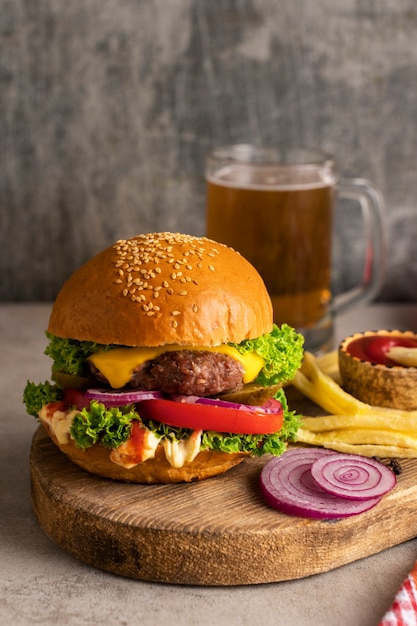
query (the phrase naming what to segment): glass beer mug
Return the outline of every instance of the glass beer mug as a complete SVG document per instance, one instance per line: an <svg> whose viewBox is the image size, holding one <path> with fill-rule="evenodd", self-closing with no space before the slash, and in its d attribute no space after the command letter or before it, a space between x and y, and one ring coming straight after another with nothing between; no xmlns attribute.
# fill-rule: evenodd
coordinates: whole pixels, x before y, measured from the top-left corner
<svg viewBox="0 0 417 626"><path fill-rule="evenodd" d="M363 179L337 180L334 160L319 150L296 149L283 153L277 150L241 144L216 149L207 157L206 174L207 192L206 233L209 238L226 244L237 250L255 266L263 278L272 300L275 324L288 323L305 336L305 349L317 353L326 351L333 348L335 314L356 304L368 302L376 296L383 278L385 247L384 207L381 195L372 184ZM364 236L366 240L365 263L361 281L355 288L333 297L331 291L331 278L333 217L336 195L358 202L362 211Z"/></svg>

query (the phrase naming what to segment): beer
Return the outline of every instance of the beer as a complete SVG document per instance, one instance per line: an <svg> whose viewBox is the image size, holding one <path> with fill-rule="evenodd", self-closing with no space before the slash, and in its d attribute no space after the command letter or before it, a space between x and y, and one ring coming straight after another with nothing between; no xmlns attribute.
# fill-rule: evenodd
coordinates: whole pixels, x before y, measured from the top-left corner
<svg viewBox="0 0 417 626"><path fill-rule="evenodd" d="M274 321L279 325L285 322L298 329L304 329L315 325L330 315L331 245L332 216L334 192L334 180L312 178L311 173L307 173L302 181L296 182L278 178L273 165L268 168L236 163L224 167L207 178L207 236L235 248L255 266L263 278L271 297L274 311Z"/></svg>

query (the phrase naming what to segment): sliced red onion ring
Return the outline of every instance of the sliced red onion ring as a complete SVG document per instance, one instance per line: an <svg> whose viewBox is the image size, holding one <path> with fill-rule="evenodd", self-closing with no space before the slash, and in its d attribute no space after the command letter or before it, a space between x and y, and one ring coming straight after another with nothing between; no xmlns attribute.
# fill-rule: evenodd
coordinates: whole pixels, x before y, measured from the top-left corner
<svg viewBox="0 0 417 626"><path fill-rule="evenodd" d="M371 458L362 457L358 455L349 455L336 453L330 456L324 456L313 463L311 470L313 478L319 486L330 494L352 500L362 500L375 497L380 497L393 489L397 482L394 472L381 463Z"/></svg>
<svg viewBox="0 0 417 626"><path fill-rule="evenodd" d="M227 408L244 411L261 412L268 414L278 414L283 411L282 406L279 401L271 399L261 406L247 405L214 398L209 398L190 395L191 396L183 395L174 395L169 398L175 401L192 404L199 404L216 407Z"/></svg>
<svg viewBox="0 0 417 626"><path fill-rule="evenodd" d="M133 390L125 390L117 391L105 389L88 389L85 393L85 397L91 400L95 400L102 403L108 407L117 407L132 403L137 403L146 400L158 399L163 397L162 393L158 391L145 391L141 390L137 391Z"/></svg>
<svg viewBox="0 0 417 626"><path fill-rule="evenodd" d="M287 514L309 518L322 519L331 519L344 518L364 512L379 503L381 498L377 497L359 501L349 500L335 496L322 489L314 480L311 473L312 464L322 457L329 457L336 454L330 450L315 448L297 448L285 452L282 456L273 458L265 464L260 475L260 486L262 494L269 505Z"/></svg>

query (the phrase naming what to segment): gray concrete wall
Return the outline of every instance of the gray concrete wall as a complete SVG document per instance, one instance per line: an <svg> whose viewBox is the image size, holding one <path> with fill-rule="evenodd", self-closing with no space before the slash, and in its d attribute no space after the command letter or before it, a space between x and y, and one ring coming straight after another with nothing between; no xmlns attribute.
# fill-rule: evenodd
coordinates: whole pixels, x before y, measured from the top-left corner
<svg viewBox="0 0 417 626"><path fill-rule="evenodd" d="M198 234L204 233L204 156L212 146L225 142L292 143L320 147L335 154L342 176L359 175L371 179L381 189L386 201L389 239L387 276L379 299L417 301L417 4L411 0L0 0L0 301L52 300L65 277L89 256L119 238L150 230L176 230ZM343 208L337 220L334 284L339 291L354 279L347 261L360 258L359 222L354 213Z"/></svg>

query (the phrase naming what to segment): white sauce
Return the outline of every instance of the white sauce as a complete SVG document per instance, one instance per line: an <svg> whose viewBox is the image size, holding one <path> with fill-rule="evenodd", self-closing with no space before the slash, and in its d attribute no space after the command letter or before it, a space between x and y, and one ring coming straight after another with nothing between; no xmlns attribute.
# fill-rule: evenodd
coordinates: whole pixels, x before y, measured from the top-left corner
<svg viewBox="0 0 417 626"><path fill-rule="evenodd" d="M203 431L199 430L194 431L188 439L177 441L162 440L148 430L145 434L144 445L142 452L142 462L155 456L156 449L159 444L163 445L166 458L170 465L176 468L182 467L184 463L193 461L200 451L201 436ZM42 422L48 426L60 445L68 444L71 440L70 429L74 417L79 411L76 410L66 411L55 410L51 415L47 404L39 412L39 417ZM111 462L129 469L139 464L131 460L134 452L131 448L129 439L115 449L111 450L110 455Z"/></svg>
<svg viewBox="0 0 417 626"><path fill-rule="evenodd" d="M64 445L70 443L70 428L74 417L78 412L77 410L65 411L56 410L50 417L48 410L48 404L39 411L39 417L41 421L49 427L60 445Z"/></svg>
<svg viewBox="0 0 417 626"><path fill-rule="evenodd" d="M115 449L111 450L110 455L110 460L116 464L128 469L129 469L137 465L138 463L131 460L134 455L134 451L131 450L130 440L128 440ZM141 450L142 462L146 461L147 459L154 458L156 449L160 442L160 439L153 434L152 431L147 430L144 435L143 446Z"/></svg>
<svg viewBox="0 0 417 626"><path fill-rule="evenodd" d="M202 431L193 431L192 435L187 440L175 441L164 440L162 444L163 445L166 457L171 466L178 468L182 467L184 463L193 461L199 452L200 450L200 446Z"/></svg>

